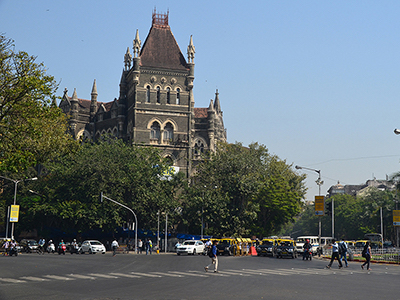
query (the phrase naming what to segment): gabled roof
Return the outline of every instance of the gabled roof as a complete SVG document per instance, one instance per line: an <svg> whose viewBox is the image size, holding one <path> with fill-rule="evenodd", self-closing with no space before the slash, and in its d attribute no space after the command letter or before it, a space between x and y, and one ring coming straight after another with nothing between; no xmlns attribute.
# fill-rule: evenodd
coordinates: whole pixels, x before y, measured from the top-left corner
<svg viewBox="0 0 400 300"><path fill-rule="evenodd" d="M169 26L160 26L153 23L145 42L140 52L141 64L142 67L148 67L161 68L186 71L188 69L186 61L171 31Z"/></svg>

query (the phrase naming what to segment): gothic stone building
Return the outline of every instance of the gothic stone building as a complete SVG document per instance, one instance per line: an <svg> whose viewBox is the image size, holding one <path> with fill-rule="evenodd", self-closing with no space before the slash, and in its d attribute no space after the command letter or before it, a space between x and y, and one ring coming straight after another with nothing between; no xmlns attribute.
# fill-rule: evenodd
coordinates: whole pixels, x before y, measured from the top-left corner
<svg viewBox="0 0 400 300"><path fill-rule="evenodd" d="M224 127L218 92L216 90L215 99L210 101L208 108L195 108L193 91L194 81L194 59L195 49L191 35L187 51L187 62L174 37L168 24L168 14L159 14L154 11L152 18L152 26L142 47L137 29L132 50L133 56L128 46L124 59L124 69L121 76L119 97L110 102L98 102L96 80L92 86L91 100L79 99L75 88L71 98L66 88L59 106L70 117L69 121L73 136L77 139L82 137L97 140L104 134L110 134L133 144L158 147L162 150L163 156L169 158L173 166L177 167L189 177L192 172L192 167L200 158L200 154L205 151L215 151L216 141L226 141L226 131Z"/></svg>

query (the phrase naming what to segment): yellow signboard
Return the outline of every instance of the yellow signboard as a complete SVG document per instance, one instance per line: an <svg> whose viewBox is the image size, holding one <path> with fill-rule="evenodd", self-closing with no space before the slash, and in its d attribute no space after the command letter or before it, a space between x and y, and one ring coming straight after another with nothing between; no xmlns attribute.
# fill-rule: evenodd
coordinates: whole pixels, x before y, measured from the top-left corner
<svg viewBox="0 0 400 300"><path fill-rule="evenodd" d="M393 210L393 225L396 226L400 226L400 210Z"/></svg>
<svg viewBox="0 0 400 300"><path fill-rule="evenodd" d="M325 209L324 200L324 196L315 196L315 203L314 201L315 207L315 215L319 216L323 216L324 214Z"/></svg>
<svg viewBox="0 0 400 300"><path fill-rule="evenodd" d="M19 207L21 206L17 205L11 205L10 216L10 222L18 222L19 214Z"/></svg>

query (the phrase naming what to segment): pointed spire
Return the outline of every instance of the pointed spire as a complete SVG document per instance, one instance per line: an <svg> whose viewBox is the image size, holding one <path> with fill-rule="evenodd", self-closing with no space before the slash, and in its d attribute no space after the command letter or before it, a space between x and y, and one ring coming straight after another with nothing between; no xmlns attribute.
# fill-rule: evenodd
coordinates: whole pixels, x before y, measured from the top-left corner
<svg viewBox="0 0 400 300"><path fill-rule="evenodd" d="M218 89L216 89L215 98L215 102L214 107L216 111L216 112L220 113L221 111L220 103L219 98L219 94Z"/></svg>
<svg viewBox="0 0 400 300"><path fill-rule="evenodd" d="M212 98L210 101L210 104L208 108L208 112L214 112L214 106Z"/></svg>
<svg viewBox="0 0 400 300"><path fill-rule="evenodd" d="M96 79L94 79L94 81L91 94L93 95L94 94L98 95L97 90Z"/></svg>
<svg viewBox="0 0 400 300"><path fill-rule="evenodd" d="M125 56L124 54L124 61L125 69L127 72L131 66L132 56L130 52L130 51L128 46Z"/></svg>
<svg viewBox="0 0 400 300"><path fill-rule="evenodd" d="M134 40L133 43L133 49L134 57L138 57L139 54L141 49L141 40L139 38L139 33L137 28L136 33L136 35Z"/></svg>
<svg viewBox="0 0 400 300"><path fill-rule="evenodd" d="M72 97L72 100L76 100L77 102L78 99L76 89L75 87L74 90Z"/></svg>
<svg viewBox="0 0 400 300"><path fill-rule="evenodd" d="M190 42L187 49L188 61L190 63L194 63L195 52L195 48L193 44L193 39L191 34L190 38Z"/></svg>

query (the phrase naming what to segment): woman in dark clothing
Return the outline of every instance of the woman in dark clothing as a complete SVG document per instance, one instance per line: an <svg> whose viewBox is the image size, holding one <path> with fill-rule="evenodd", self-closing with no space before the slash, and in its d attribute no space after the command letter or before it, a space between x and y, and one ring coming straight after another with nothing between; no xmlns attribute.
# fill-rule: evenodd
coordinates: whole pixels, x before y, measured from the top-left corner
<svg viewBox="0 0 400 300"><path fill-rule="evenodd" d="M372 270L370 268L371 252L370 242L366 242L366 245L364 247L363 253L365 253L365 255L366 261L361 266L362 269L364 269L364 266L367 265L367 269L368 271Z"/></svg>

